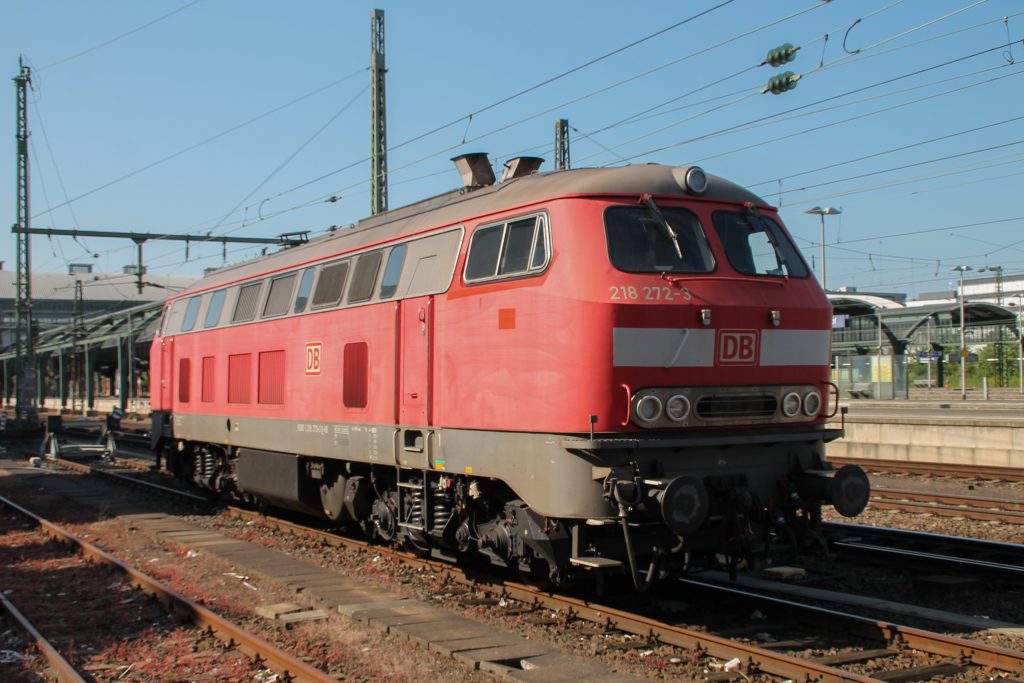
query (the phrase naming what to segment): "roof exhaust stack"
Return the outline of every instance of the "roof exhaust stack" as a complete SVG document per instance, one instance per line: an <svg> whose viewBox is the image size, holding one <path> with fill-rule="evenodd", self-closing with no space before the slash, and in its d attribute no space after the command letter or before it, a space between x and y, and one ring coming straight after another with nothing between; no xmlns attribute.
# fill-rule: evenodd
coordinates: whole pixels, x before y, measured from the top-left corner
<svg viewBox="0 0 1024 683"><path fill-rule="evenodd" d="M488 186L495 184L495 176L486 153L470 153L451 158L461 176L464 187L470 189Z"/></svg>
<svg viewBox="0 0 1024 683"><path fill-rule="evenodd" d="M536 172L544 162L544 159L539 157L517 157L511 159L505 163L501 181L527 176Z"/></svg>

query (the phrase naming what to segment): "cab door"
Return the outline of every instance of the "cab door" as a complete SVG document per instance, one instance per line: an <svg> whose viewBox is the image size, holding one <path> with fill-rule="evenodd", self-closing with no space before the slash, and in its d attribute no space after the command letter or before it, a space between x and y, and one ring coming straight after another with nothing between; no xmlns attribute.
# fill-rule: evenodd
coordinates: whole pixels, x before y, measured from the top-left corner
<svg viewBox="0 0 1024 683"><path fill-rule="evenodd" d="M159 389L160 403L160 409L170 412L173 408L172 402L173 398L174 374L175 370L174 363L173 344L174 340L173 337L161 338L160 363L160 385Z"/></svg>
<svg viewBox="0 0 1024 683"><path fill-rule="evenodd" d="M417 426L428 426L432 424L432 363L433 329L433 296L401 300L399 315L398 383L397 390L398 421L400 425Z"/></svg>

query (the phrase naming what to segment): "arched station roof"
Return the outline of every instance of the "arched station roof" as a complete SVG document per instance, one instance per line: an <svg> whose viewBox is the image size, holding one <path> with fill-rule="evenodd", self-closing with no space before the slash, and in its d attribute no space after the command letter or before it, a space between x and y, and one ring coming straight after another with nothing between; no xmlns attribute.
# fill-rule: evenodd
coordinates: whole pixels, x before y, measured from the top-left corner
<svg viewBox="0 0 1024 683"><path fill-rule="evenodd" d="M900 349L905 348L919 329L930 321L937 327L959 328L961 306L960 302L947 302L918 306L908 306L879 296L839 293L828 295L835 315L848 315L852 317L872 316L880 320L882 331L892 347ZM986 302L968 302L963 305L965 327L1005 325L1011 329L1015 335L1019 335L1018 312L1013 308ZM845 339L840 335L834 335L833 346L838 347L849 345L863 345L865 340L857 338Z"/></svg>

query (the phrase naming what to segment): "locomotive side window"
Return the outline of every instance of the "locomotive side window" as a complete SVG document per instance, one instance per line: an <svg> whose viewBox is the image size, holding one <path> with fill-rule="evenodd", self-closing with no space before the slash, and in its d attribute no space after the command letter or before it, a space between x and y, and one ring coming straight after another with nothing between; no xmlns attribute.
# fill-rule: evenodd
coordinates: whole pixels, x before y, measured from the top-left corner
<svg viewBox="0 0 1024 683"><path fill-rule="evenodd" d="M215 356L205 356L202 360L201 402L206 403L210 403L214 401L215 372Z"/></svg>
<svg viewBox="0 0 1024 683"><path fill-rule="evenodd" d="M533 250L533 256L530 265L531 270L542 268L547 259L546 232L544 229L538 229L536 237L536 243Z"/></svg>
<svg viewBox="0 0 1024 683"><path fill-rule="evenodd" d="M359 256L354 269L353 278L349 287L347 303L358 303L367 301L372 297L377 275L382 258L382 251L376 251L363 254Z"/></svg>
<svg viewBox="0 0 1024 683"><path fill-rule="evenodd" d="M715 260L698 217L690 211L679 207L660 207L660 216L656 215L646 206L618 206L607 209L604 216L609 256L612 264L619 270L637 273L706 273L715 270Z"/></svg>
<svg viewBox="0 0 1024 683"><path fill-rule="evenodd" d="M808 276L807 267L797 250L781 227L772 218L745 213L715 212L712 216L715 228L730 263L737 272L748 275L804 278Z"/></svg>
<svg viewBox="0 0 1024 683"><path fill-rule="evenodd" d="M226 290L219 290L213 293L204 318L204 328L207 329L215 327L219 324L226 294Z"/></svg>
<svg viewBox="0 0 1024 683"><path fill-rule="evenodd" d="M181 332L186 332L193 329L197 320L202 298L201 296L196 296L189 299L182 324Z"/></svg>
<svg viewBox="0 0 1024 683"><path fill-rule="evenodd" d="M282 315L287 313L290 304L295 281L297 277L296 272L288 275L272 279L263 312L263 318Z"/></svg>
<svg viewBox="0 0 1024 683"><path fill-rule="evenodd" d="M262 281L252 284L244 285L240 287L235 307L231 319L231 323L243 322L252 320L255 316L259 302L259 296L262 285Z"/></svg>
<svg viewBox="0 0 1024 683"><path fill-rule="evenodd" d="M340 301L349 268L349 261L343 261L326 266L322 268L312 300L312 308L317 309L336 305Z"/></svg>
<svg viewBox="0 0 1024 683"><path fill-rule="evenodd" d="M368 346L366 342L357 342L345 344L343 355L343 404L349 408L365 408L367 404L368 384Z"/></svg>
<svg viewBox="0 0 1024 683"><path fill-rule="evenodd" d="M399 281L407 250L406 244L399 244L392 248L387 261L381 283L379 295L381 299L387 299L393 297L398 287Z"/></svg>
<svg viewBox="0 0 1024 683"><path fill-rule="evenodd" d="M315 267L309 267L304 270L299 285L298 291L296 295L293 311L295 313L301 313L305 311L309 298L316 269Z"/></svg>
<svg viewBox="0 0 1024 683"><path fill-rule="evenodd" d="M508 223L498 275L504 275L522 272L527 270L530 260L537 220L534 218Z"/></svg>
<svg viewBox="0 0 1024 683"><path fill-rule="evenodd" d="M466 283L501 277L511 277L541 270L546 266L548 258L546 220L543 214L477 229L472 238L466 264L465 279Z"/></svg>

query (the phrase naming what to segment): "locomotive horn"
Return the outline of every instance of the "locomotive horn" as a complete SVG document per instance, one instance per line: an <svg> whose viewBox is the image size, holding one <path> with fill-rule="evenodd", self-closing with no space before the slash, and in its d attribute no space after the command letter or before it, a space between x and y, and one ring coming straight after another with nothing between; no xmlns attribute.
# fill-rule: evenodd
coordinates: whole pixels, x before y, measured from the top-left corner
<svg viewBox="0 0 1024 683"><path fill-rule="evenodd" d="M804 472L798 480L798 486L801 497L830 503L842 516L853 517L861 513L867 505L870 495L870 484L866 475L860 467L853 465L846 465L838 470L821 471L821 470Z"/></svg>
<svg viewBox="0 0 1024 683"><path fill-rule="evenodd" d="M667 526L675 533L680 536L695 532L704 522L709 512L709 498L703 483L694 477L680 476L668 482L663 489L654 492L654 498L659 504L662 516Z"/></svg>

